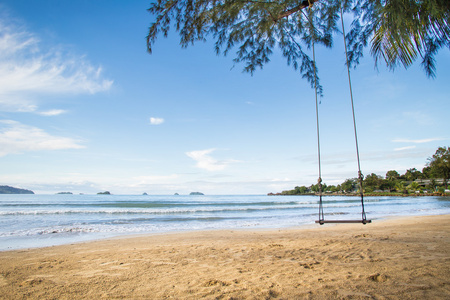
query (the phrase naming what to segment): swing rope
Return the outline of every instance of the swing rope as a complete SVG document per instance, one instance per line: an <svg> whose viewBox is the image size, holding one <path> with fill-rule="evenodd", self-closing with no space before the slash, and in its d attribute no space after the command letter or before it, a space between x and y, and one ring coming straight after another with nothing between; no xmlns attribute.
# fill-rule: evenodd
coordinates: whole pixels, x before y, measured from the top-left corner
<svg viewBox="0 0 450 300"><path fill-rule="evenodd" d="M318 173L319 175L317 185L318 185L319 201L319 219L321 222L324 221L324 217L322 196L322 185L321 162L321 157L320 138L319 115L319 107L318 94L316 65L315 52L315 28L311 19L312 14L311 13L312 3L308 0L309 4L308 12L311 16L309 18L302 10L302 13L308 21L310 26L310 30L312 38L311 40L313 59L313 69L314 81L315 101L316 123L317 144L318 164Z"/></svg>
<svg viewBox="0 0 450 300"><path fill-rule="evenodd" d="M367 221L364 206L363 180L363 176L361 171L360 164L359 148L357 134L356 119L355 114L353 97L351 79L350 72L350 68L348 58L348 54L345 35L345 30L343 16L343 9L341 4L340 9L341 21L343 37L345 51L346 63L348 78L350 95L352 111L353 119L354 132L357 158L358 172L358 178L360 194L361 199L362 215L362 222L364 225Z"/></svg>
<svg viewBox="0 0 450 300"><path fill-rule="evenodd" d="M312 22L310 18L307 18L310 23L312 31L312 47L313 61L314 79L315 99L316 121L317 140L318 158L318 175L319 173L318 181L319 199L320 197L319 204L319 220L323 221L324 219L323 205L322 196L322 184L321 163L321 159L320 138L319 115L318 87L317 86L316 66L315 51L315 29ZM309 7L309 11L311 14L311 4Z"/></svg>

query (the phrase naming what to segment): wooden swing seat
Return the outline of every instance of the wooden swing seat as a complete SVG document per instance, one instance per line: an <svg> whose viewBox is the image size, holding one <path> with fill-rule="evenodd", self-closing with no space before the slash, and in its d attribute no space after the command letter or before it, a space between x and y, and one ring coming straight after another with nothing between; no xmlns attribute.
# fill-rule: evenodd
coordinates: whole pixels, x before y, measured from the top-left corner
<svg viewBox="0 0 450 300"><path fill-rule="evenodd" d="M371 220L318 220L314 222L316 223L320 223L318 224L322 225L326 223L360 223L364 224L371 223Z"/></svg>

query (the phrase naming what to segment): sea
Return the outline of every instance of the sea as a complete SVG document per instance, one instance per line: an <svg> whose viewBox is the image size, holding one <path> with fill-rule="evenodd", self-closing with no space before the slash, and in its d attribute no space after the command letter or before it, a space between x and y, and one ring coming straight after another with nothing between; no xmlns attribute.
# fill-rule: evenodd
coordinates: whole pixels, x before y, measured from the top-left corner
<svg viewBox="0 0 450 300"><path fill-rule="evenodd" d="M2 195L0 197L0 251L50 246L110 238L127 235L154 234L207 230L230 230L298 228L306 226L321 226L314 223L318 218L319 196L215 195L178 195L168 196L146 195L76 195L68 194L46 195L37 194L25 195ZM393 217L450 214L450 197L440 197L436 196L412 197L364 197L366 217L374 222ZM361 202L359 197L349 196L323 196L324 219L361 219Z"/></svg>

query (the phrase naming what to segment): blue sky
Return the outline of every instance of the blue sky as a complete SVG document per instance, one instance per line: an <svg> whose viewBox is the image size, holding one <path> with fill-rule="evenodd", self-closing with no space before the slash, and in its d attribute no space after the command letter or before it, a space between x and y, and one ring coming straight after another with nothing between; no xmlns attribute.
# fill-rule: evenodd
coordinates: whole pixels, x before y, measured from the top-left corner
<svg viewBox="0 0 450 300"><path fill-rule="evenodd" d="M252 76L242 72L244 65L234 65L232 53L226 57L214 55L213 40L181 50L178 35L174 32L167 38L159 37L152 55L147 54L145 38L153 17L146 11L151 1L127 1L7 0L0 3L0 184L30 189L38 193L69 191L76 193L95 193L107 190L115 194L186 194L195 190L208 194L262 194L290 189L298 185L309 185L317 181L317 151L314 92L300 75L287 65L278 50L274 51L271 62ZM388 170L396 170L402 174L409 168L422 169L437 147L449 145L450 77L450 52L442 49L437 58L437 78L428 80L418 63L407 70L400 68L391 73L381 66L376 71L373 59L367 54L357 69L351 71L362 169L363 174L375 173L384 176ZM324 91L320 106L320 120L323 181L328 184L339 184L347 178L356 177L357 169L351 110L342 41L337 36L333 50L318 48L316 56Z"/></svg>

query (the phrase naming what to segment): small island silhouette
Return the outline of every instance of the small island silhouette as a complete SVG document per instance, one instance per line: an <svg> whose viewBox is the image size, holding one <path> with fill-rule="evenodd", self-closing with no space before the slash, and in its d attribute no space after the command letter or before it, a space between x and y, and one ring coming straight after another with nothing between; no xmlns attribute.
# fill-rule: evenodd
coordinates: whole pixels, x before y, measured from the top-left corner
<svg viewBox="0 0 450 300"><path fill-rule="evenodd" d="M13 187L5 185L1 185L0 188L0 194L34 194L34 192L30 190L18 188Z"/></svg>
<svg viewBox="0 0 450 300"><path fill-rule="evenodd" d="M106 192L100 192L96 194L98 195L110 195L112 194L108 191L104 191Z"/></svg>
<svg viewBox="0 0 450 300"><path fill-rule="evenodd" d="M191 192L190 195L205 195L203 193L199 192Z"/></svg>

